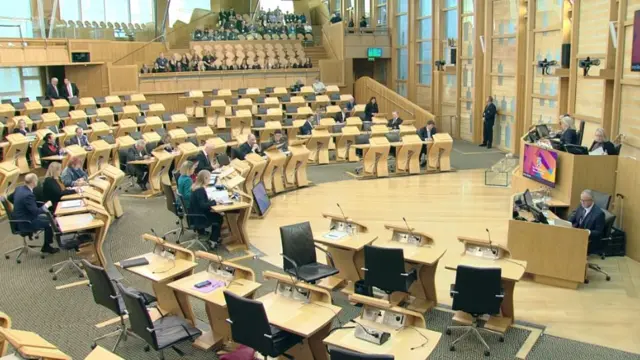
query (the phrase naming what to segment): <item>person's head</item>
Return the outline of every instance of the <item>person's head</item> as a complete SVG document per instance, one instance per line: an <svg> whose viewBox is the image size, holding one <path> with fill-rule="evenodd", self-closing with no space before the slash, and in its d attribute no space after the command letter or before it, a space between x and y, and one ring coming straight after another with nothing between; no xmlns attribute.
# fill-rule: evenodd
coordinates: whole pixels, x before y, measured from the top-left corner
<svg viewBox="0 0 640 360"><path fill-rule="evenodd" d="M561 119L561 126L563 130L572 129L574 128L574 119L569 116L563 116Z"/></svg>
<svg viewBox="0 0 640 360"><path fill-rule="evenodd" d="M53 86L57 86L58 82L58 79L54 77L51 79L51 83Z"/></svg>
<svg viewBox="0 0 640 360"><path fill-rule="evenodd" d="M53 134L54 133L47 133L44 138L44 141L48 144L54 144L55 138Z"/></svg>
<svg viewBox="0 0 640 360"><path fill-rule="evenodd" d="M34 189L38 184L38 178L36 174L32 173L28 173L25 177L24 179L25 185L32 189Z"/></svg>
<svg viewBox="0 0 640 360"><path fill-rule="evenodd" d="M26 121L24 119L21 119L18 121L18 125L19 129L26 129Z"/></svg>
<svg viewBox="0 0 640 360"><path fill-rule="evenodd" d="M321 82L320 81L320 78L315 78L314 82L317 83Z"/></svg>
<svg viewBox="0 0 640 360"><path fill-rule="evenodd" d="M247 142L250 146L254 146L256 144L257 140L254 134L249 134L247 138Z"/></svg>
<svg viewBox="0 0 640 360"><path fill-rule="evenodd" d="M492 103L493 103L493 98L492 96L488 96L487 99L487 104Z"/></svg>
<svg viewBox="0 0 640 360"><path fill-rule="evenodd" d="M603 143L603 142L607 141L607 139L605 131L603 128L597 128L595 131L594 136L594 140L599 143Z"/></svg>
<svg viewBox="0 0 640 360"><path fill-rule="evenodd" d="M593 193L591 190L587 189L583 190L580 196L580 198L581 206L586 209L591 207L592 206L594 202L593 197Z"/></svg>
<svg viewBox="0 0 640 360"><path fill-rule="evenodd" d="M182 163L179 170L181 176L191 176L194 170L194 165L192 161L187 160Z"/></svg>
<svg viewBox="0 0 640 360"><path fill-rule="evenodd" d="M399 116L398 112L397 111L393 111L392 114L393 119L397 119Z"/></svg>
<svg viewBox="0 0 640 360"><path fill-rule="evenodd" d="M427 129L431 130L434 126L435 128L435 122L432 120L428 120L426 125Z"/></svg>
<svg viewBox="0 0 640 360"><path fill-rule="evenodd" d="M344 113L348 113L348 111L349 111L347 107L345 107L347 106L343 107L343 111Z"/></svg>
<svg viewBox="0 0 640 360"><path fill-rule="evenodd" d="M76 126L75 133L77 137L81 137L83 134L83 130L79 125L77 128Z"/></svg>
<svg viewBox="0 0 640 360"><path fill-rule="evenodd" d="M202 170L197 174L196 179L191 189L195 189L204 187L208 186L209 182L210 182L211 174L208 170Z"/></svg>
<svg viewBox="0 0 640 360"><path fill-rule="evenodd" d="M213 151L215 147L214 143L206 142L204 146L204 152L208 154L211 154Z"/></svg>
<svg viewBox="0 0 640 360"><path fill-rule="evenodd" d="M70 84L70 80L67 78L66 77L63 81L65 85L69 85Z"/></svg>
<svg viewBox="0 0 640 360"><path fill-rule="evenodd" d="M45 175L45 177L57 179L59 178L62 170L61 164L58 162L50 162L49 166Z"/></svg>
<svg viewBox="0 0 640 360"><path fill-rule="evenodd" d="M274 131L274 140L278 142L282 139L282 131L278 129Z"/></svg>
<svg viewBox="0 0 640 360"><path fill-rule="evenodd" d="M369 101L370 104L375 104L377 101L376 97L371 97Z"/></svg>
<svg viewBox="0 0 640 360"><path fill-rule="evenodd" d="M159 55L160 58L163 59L165 58L165 56L163 52L162 51Z"/></svg>
<svg viewBox="0 0 640 360"><path fill-rule="evenodd" d="M69 162L68 166L72 168L77 169L82 167L83 163L82 159L79 157L74 157L70 159Z"/></svg>
<svg viewBox="0 0 640 360"><path fill-rule="evenodd" d="M138 151L143 150L145 147L145 141L142 139L140 139L136 141L135 146Z"/></svg>

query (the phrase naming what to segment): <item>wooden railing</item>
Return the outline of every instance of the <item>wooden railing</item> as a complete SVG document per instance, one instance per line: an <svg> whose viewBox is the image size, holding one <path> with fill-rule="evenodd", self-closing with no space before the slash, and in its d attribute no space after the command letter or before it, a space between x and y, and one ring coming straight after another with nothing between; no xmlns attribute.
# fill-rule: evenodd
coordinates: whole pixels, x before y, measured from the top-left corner
<svg viewBox="0 0 640 360"><path fill-rule="evenodd" d="M354 95L358 103L363 103L368 102L371 97L376 97L380 113L385 113L389 117L392 111L398 111L401 118L408 120L414 119L416 128L423 127L429 119L436 121L434 115L382 84L369 77L361 77L355 83ZM442 124L435 123L437 127L441 127Z"/></svg>

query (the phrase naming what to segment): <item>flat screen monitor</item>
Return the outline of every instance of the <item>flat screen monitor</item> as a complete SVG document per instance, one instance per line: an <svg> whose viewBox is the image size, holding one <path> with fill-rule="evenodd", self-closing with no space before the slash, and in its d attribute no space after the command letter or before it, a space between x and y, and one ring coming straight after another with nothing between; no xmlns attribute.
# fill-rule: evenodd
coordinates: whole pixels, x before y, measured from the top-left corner
<svg viewBox="0 0 640 360"><path fill-rule="evenodd" d="M370 58L381 58L382 56L382 48L377 48L373 47L375 48L368 48L367 51L367 57Z"/></svg>
<svg viewBox="0 0 640 360"><path fill-rule="evenodd" d="M541 124L543 125L537 125L536 128L537 133L540 138L547 138L549 135L549 130L547 126L548 125Z"/></svg>
<svg viewBox="0 0 640 360"><path fill-rule="evenodd" d="M545 149L529 144L524 144L523 165L523 176L548 186L555 187L557 174L557 165L558 153L554 151Z"/></svg>
<svg viewBox="0 0 640 360"><path fill-rule="evenodd" d="M524 203L527 208L529 208L533 207L533 201L532 196L528 188L524 193L523 197L524 199Z"/></svg>
<svg viewBox="0 0 640 360"><path fill-rule="evenodd" d="M633 38L631 56L631 71L640 71L640 10L636 10L634 14L633 33Z"/></svg>
<svg viewBox="0 0 640 360"><path fill-rule="evenodd" d="M271 204L268 195L264 186L263 182L260 182L253 187L252 192L257 211L259 216L265 215Z"/></svg>

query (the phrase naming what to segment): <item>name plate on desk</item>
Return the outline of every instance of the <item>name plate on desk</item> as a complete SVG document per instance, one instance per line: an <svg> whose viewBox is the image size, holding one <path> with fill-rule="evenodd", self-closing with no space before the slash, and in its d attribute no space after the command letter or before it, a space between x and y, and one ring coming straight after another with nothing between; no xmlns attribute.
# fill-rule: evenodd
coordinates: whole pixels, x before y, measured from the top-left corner
<svg viewBox="0 0 640 360"><path fill-rule="evenodd" d="M471 245L466 246L466 254L487 259L498 259L501 257L500 253L501 249L494 247L492 250L490 247Z"/></svg>
<svg viewBox="0 0 640 360"><path fill-rule="evenodd" d="M331 230L323 236L325 238L331 240L339 240L349 235L346 231Z"/></svg>

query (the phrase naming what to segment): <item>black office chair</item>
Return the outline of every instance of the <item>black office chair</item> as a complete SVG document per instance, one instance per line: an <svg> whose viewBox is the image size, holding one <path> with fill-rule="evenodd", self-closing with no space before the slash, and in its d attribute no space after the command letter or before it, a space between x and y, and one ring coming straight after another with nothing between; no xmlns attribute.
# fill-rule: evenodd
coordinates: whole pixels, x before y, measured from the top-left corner
<svg viewBox="0 0 640 360"><path fill-rule="evenodd" d="M144 116L140 116L140 115L136 117L136 123L140 125L140 124L144 124L147 122L145 121L146 117Z"/></svg>
<svg viewBox="0 0 640 360"><path fill-rule="evenodd" d="M601 257L601 259L605 259L604 250L606 246L606 243L612 240L612 235L614 231L614 224L617 216L608 211L603 208L602 210L605 215L605 226L602 238L594 241L589 241L587 255L595 254ZM610 281L611 278L609 274L603 270L600 266L591 262L587 263L588 268L604 275L606 280L606 281ZM585 284L589 283L589 279L585 279ZM596 198L594 193L594 202Z"/></svg>
<svg viewBox="0 0 640 360"><path fill-rule="evenodd" d="M283 252L283 268L288 274L292 275L301 280L310 283L314 283L319 280L337 274L339 271L335 267L331 254L315 244L311 227L309 222L301 223L280 227L281 240ZM330 264L330 266L317 262L316 253L317 248L326 254Z"/></svg>
<svg viewBox="0 0 640 360"><path fill-rule="evenodd" d="M60 229L58 224L54 216L50 211L45 213L49 222L54 235L54 238L60 250L66 250L69 254L67 259L52 265L49 270L49 272L55 274L51 277L54 281L57 280L59 273L68 268L75 270L80 278L84 278L84 273L81 267L81 259L74 259L73 255L79 250L79 247L86 243L94 241L92 232L63 233Z"/></svg>
<svg viewBox="0 0 640 360"><path fill-rule="evenodd" d="M97 108L95 107L87 107L89 108L85 108L85 113L89 116L97 115Z"/></svg>
<svg viewBox="0 0 640 360"><path fill-rule="evenodd" d="M99 139L103 140L108 143L108 144L113 145L116 143L114 136L112 134L109 134L105 135L99 136Z"/></svg>
<svg viewBox="0 0 640 360"><path fill-rule="evenodd" d="M173 315L167 315L160 313L162 317L152 322L146 306L144 297L137 293L131 291L118 283L118 290L124 302L128 314L132 332L145 341L148 345L146 348L150 347L159 352L159 359L164 360L164 349L171 347L177 353L182 356L184 353L176 347L177 344L187 340L192 341L203 333L200 330L190 325L186 320L179 316Z"/></svg>
<svg viewBox="0 0 640 360"><path fill-rule="evenodd" d="M265 98L261 96L260 96L256 98L255 101L258 104L264 104L265 102Z"/></svg>
<svg viewBox="0 0 640 360"><path fill-rule="evenodd" d="M371 131L372 123L371 121L363 121L362 127L362 131L365 132L369 132Z"/></svg>
<svg viewBox="0 0 640 360"><path fill-rule="evenodd" d="M28 102L30 101L29 97L21 97L19 98L19 102L25 103L23 102Z"/></svg>
<svg viewBox="0 0 640 360"><path fill-rule="evenodd" d="M159 135L162 140L166 134L166 129L162 128L158 128L154 130L156 131L155 132Z"/></svg>
<svg viewBox="0 0 640 360"><path fill-rule="evenodd" d="M184 232L184 226L176 242L178 244L185 248L190 249L196 246L203 250L207 251L207 248L204 242L200 238L200 234L206 232L206 227L198 227L193 224L191 220L196 217L207 217L202 214L193 214L189 213L189 209L187 208L183 198L180 194L174 195L178 199L178 203L182 210L184 218L186 218L187 225L187 229L193 231L196 236L194 239L181 243L180 240L181 237Z"/></svg>
<svg viewBox="0 0 640 360"><path fill-rule="evenodd" d="M158 142L155 141L151 142L152 141L145 143L145 149L149 155L150 154L151 154L153 150L157 147L158 147Z"/></svg>
<svg viewBox="0 0 640 360"><path fill-rule="evenodd" d="M289 102L291 100L291 96L287 94L280 96L280 101L283 102Z"/></svg>
<svg viewBox="0 0 640 360"><path fill-rule="evenodd" d="M3 104L12 104L12 100L10 99L2 99L0 103Z"/></svg>
<svg viewBox="0 0 640 360"><path fill-rule="evenodd" d="M178 233L176 243L180 243L180 240L185 231L184 228L184 215L185 211L182 206L178 201L171 185L161 182L162 189L165 196L167 210L173 213L178 219L175 224L180 226L178 228L167 233Z"/></svg>
<svg viewBox="0 0 640 360"><path fill-rule="evenodd" d="M612 196L609 194L593 190L591 190L593 199L595 204L599 207L604 210L608 210L609 208Z"/></svg>
<svg viewBox="0 0 640 360"><path fill-rule="evenodd" d="M229 317L226 321L230 324L232 339L237 343L250 347L262 355L265 359L268 357L275 358L283 356L289 359L293 359L293 357L285 353L291 348L304 340L301 337L270 325L263 304L258 301L241 297L225 290L224 295L227 306Z"/></svg>
<svg viewBox="0 0 640 360"><path fill-rule="evenodd" d="M406 271L404 257L402 249L386 248L368 245L366 245L364 251L364 282L367 287L371 288L375 287L383 291L389 295L394 292L401 292L408 293L411 285L417 278L417 270L413 269ZM368 293L372 293L371 289Z"/></svg>
<svg viewBox="0 0 640 360"><path fill-rule="evenodd" d="M253 127L256 128L264 128L265 126L265 121L263 120L253 120Z"/></svg>
<svg viewBox="0 0 640 360"><path fill-rule="evenodd" d="M19 230L18 224L30 224L30 221L14 219L12 209L9 201L5 196L0 196L0 202L5 210L5 212L9 222L11 233L21 237L23 242L22 246L15 248L4 253L5 259L9 259L11 254L17 252L16 263L21 264L21 256L24 254L34 253L39 254L42 259L46 256L38 250L42 246L36 245L29 245L28 240L38 239L39 232L27 231L23 231Z"/></svg>
<svg viewBox="0 0 640 360"><path fill-rule="evenodd" d="M349 350L331 347L330 346L328 352L331 360L393 360L395 359L393 355L375 354L366 354L355 352Z"/></svg>
<svg viewBox="0 0 640 360"><path fill-rule="evenodd" d="M265 94L270 94L274 92L274 87L265 87Z"/></svg>
<svg viewBox="0 0 640 360"><path fill-rule="evenodd" d="M128 134L130 137L137 141L138 140L142 139L142 133L138 131L133 131Z"/></svg>
<svg viewBox="0 0 640 360"><path fill-rule="evenodd" d="M472 316L472 324L463 326L448 326L446 332L447 336L451 334L452 330L465 329L465 333L453 341L450 346L450 351L455 351L455 344L472 332L485 347L484 356L490 356L490 348L480 334L479 330L485 331L494 334L499 335L499 341L503 342L504 338L501 333L478 326L478 318L484 314L495 315L500 313L500 309L504 296L501 280L501 268L479 268L462 265L458 265L456 272L456 283L451 285L450 294L453 299L452 309L462 311Z"/></svg>
<svg viewBox="0 0 640 360"><path fill-rule="evenodd" d="M117 281L110 278L107 272L104 268L94 265L83 259L82 264L86 272L89 283L95 303L104 307L110 310L120 318L120 323L116 330L95 339L91 347L94 348L97 346L97 341L117 336L118 338L111 352L115 352L119 344L122 340L127 341L127 335L138 336L127 328L124 317L127 315L125 304L117 290L115 284ZM156 302L156 298L149 294L138 291L129 287L130 292L137 293L142 296L146 305Z"/></svg>
<svg viewBox="0 0 640 360"><path fill-rule="evenodd" d="M333 101L339 101L341 98L340 94L331 94L330 96L330 100Z"/></svg>

